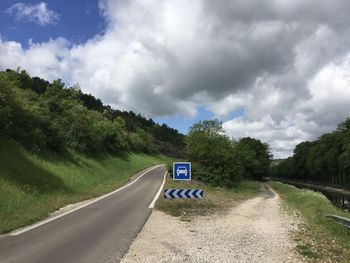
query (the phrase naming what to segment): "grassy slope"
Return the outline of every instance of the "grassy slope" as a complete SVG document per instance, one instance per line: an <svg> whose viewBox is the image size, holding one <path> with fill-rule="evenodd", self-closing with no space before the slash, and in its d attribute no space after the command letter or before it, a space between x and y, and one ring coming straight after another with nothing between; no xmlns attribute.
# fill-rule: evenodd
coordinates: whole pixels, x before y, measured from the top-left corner
<svg viewBox="0 0 350 263"><path fill-rule="evenodd" d="M130 177L137 172L155 164L164 163L169 161L167 157L132 153L121 156L114 156L106 155L95 157L90 157L70 151L60 155L54 154L43 154L39 157L26 151L13 142L0 138L0 234L34 222L44 218L51 212L70 203L72 203L97 196L117 188L128 181Z"/></svg>
<svg viewBox="0 0 350 263"><path fill-rule="evenodd" d="M333 206L331 203L323 194L309 190L296 188L296 187L276 182L271 182L271 186L275 189L290 207L295 209L300 213L306 224L299 233L297 238L298 244L297 248L301 254L309 257L311 261L318 262L350 262L350 230L348 230L344 227L335 223L330 219L325 218L323 214L335 214L348 217L350 218L350 213L341 210Z"/></svg>
<svg viewBox="0 0 350 263"><path fill-rule="evenodd" d="M183 189L204 189L204 199L178 199L172 200L164 199L162 195L157 202L156 208L174 216L180 216L182 220L190 220L192 216L201 215L205 215L209 213L221 211L226 211L227 208L233 205L238 201L244 200L257 195L260 191L260 186L259 182L253 181L242 181L236 188L228 189L208 186L195 181L174 181L168 175L164 189L168 188Z"/></svg>

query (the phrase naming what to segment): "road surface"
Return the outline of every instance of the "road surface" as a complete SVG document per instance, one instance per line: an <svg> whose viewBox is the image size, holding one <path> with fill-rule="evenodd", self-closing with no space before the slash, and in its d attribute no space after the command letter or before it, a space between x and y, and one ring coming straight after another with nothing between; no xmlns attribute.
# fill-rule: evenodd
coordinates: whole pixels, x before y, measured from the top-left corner
<svg viewBox="0 0 350 263"><path fill-rule="evenodd" d="M119 262L147 220L151 212L149 206L156 195L162 183L165 170L165 166L158 166L145 174L132 184L121 190L80 209L30 230L18 235L5 235L0 237L0 263L14 262L39 263L72 262L77 263L82 262L86 263L93 262Z"/></svg>

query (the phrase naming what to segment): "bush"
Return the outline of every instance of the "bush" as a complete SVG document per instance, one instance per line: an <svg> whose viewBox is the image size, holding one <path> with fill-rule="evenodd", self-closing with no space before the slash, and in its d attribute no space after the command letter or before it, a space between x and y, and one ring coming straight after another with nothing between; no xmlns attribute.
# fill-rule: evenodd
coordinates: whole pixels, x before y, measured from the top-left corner
<svg viewBox="0 0 350 263"><path fill-rule="evenodd" d="M268 174L268 169L270 162L270 156L267 145L262 143L258 140L247 138L241 139L238 143L230 139L224 132L222 128L222 124L217 120L212 120L208 121L200 121L192 126L186 139L187 145L186 149L189 159L196 163L193 165L195 177L206 182L216 186L224 186L231 187L237 184L240 179L251 176L258 178Z"/></svg>

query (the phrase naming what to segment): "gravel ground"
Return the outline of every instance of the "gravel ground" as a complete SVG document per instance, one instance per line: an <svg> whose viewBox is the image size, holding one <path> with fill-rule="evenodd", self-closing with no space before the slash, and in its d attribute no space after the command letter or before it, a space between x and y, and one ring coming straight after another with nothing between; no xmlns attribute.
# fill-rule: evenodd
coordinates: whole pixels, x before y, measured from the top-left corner
<svg viewBox="0 0 350 263"><path fill-rule="evenodd" d="M160 211L154 210L148 221L136 239L121 262L233 262L265 263L282 262L303 262L302 258L295 250L295 245L292 239L292 233L297 227L297 222L283 211L280 206L280 197L265 184L266 191L264 195L246 201L237 206L230 209L225 213L211 215L197 218L189 222L182 221L178 218L167 215Z"/></svg>

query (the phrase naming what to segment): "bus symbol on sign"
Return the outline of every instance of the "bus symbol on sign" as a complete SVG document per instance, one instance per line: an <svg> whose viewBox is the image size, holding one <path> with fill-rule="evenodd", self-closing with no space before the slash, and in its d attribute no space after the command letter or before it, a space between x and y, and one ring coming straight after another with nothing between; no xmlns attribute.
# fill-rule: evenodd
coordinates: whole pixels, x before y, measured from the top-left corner
<svg viewBox="0 0 350 263"><path fill-rule="evenodd" d="M191 180L191 163L189 162L174 162L173 165L173 179L176 180Z"/></svg>

